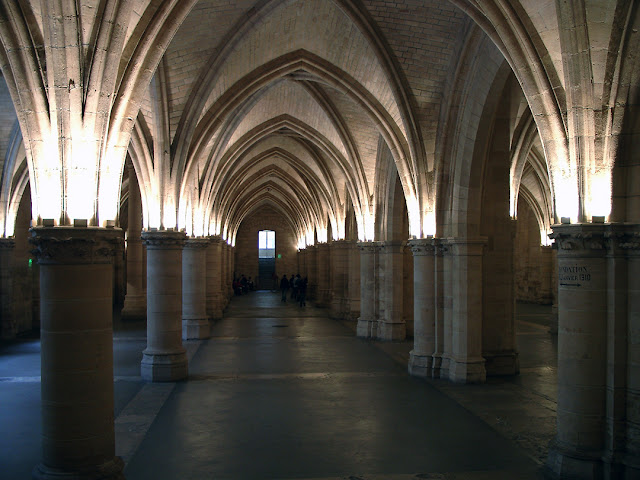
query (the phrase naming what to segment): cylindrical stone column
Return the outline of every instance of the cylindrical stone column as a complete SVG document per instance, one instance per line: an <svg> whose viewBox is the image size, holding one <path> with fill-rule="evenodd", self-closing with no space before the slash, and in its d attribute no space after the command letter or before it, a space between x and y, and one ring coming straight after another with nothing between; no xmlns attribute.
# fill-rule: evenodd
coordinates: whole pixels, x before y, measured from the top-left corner
<svg viewBox="0 0 640 480"><path fill-rule="evenodd" d="M442 364L444 353L444 328L445 324L444 315L444 256L445 248L441 240L437 238L433 240L434 246L434 281L435 327L435 343L433 356L432 373L433 378L442 378Z"/></svg>
<svg viewBox="0 0 640 480"><path fill-rule="evenodd" d="M443 342L442 359L440 373L440 378L449 378L449 369L451 361L452 353L454 311L453 310L453 275L453 263L452 249L449 244L450 238L445 239L441 239L441 244L443 271Z"/></svg>
<svg viewBox="0 0 640 480"><path fill-rule="evenodd" d="M126 261L126 279L127 283L125 300L121 315L122 319L141 319L146 317L145 267L143 247L141 238L142 218L142 212L140 192L134 169L130 166L129 171L128 219Z"/></svg>
<svg viewBox="0 0 640 480"><path fill-rule="evenodd" d="M147 347L143 352L141 367L142 378L149 381L177 381L187 377L188 371L186 352L182 344L182 251L186 236L184 232L168 231L146 231L141 234L147 249Z"/></svg>
<svg viewBox="0 0 640 480"><path fill-rule="evenodd" d="M336 319L341 319L345 318L345 309L347 297L347 288L346 277L348 262L347 252L348 250L348 243L343 240L335 241L330 244L331 282L331 300L330 317Z"/></svg>
<svg viewBox="0 0 640 480"><path fill-rule="evenodd" d="M414 347L410 354L408 370L411 375L422 377L432 377L433 357L435 349L435 312L434 279L434 254L435 250L433 239L416 239L410 241L414 262Z"/></svg>
<svg viewBox="0 0 640 480"><path fill-rule="evenodd" d="M233 287L233 278L235 270L235 248L229 244L225 245L228 269L227 270L227 302L232 298L234 294Z"/></svg>
<svg viewBox="0 0 640 480"><path fill-rule="evenodd" d="M360 300L361 288L360 284L361 280L360 275L360 250L358 244L353 241L349 242L348 257L349 262L348 271L347 287L348 291L348 316L351 321L356 321L360 315Z"/></svg>
<svg viewBox="0 0 640 480"><path fill-rule="evenodd" d="M317 297L317 249L316 245L307 247L308 253L307 263L308 275L307 300L315 300Z"/></svg>
<svg viewBox="0 0 640 480"><path fill-rule="evenodd" d="M627 298L628 304L627 319L627 355L625 364L627 372L626 397L627 408L625 414L626 431L625 440L625 456L623 462L625 469L625 473L629 479L640 478L640 407L640 355L640 225L627 226L629 230L621 243L627 254ZM618 297L624 297L624 292L617 292Z"/></svg>
<svg viewBox="0 0 640 480"><path fill-rule="evenodd" d="M482 258L485 239L471 239L463 238L449 240L453 256L453 313L452 336L452 352L449 368L449 377L452 381L462 383L480 383L486 380L485 360L482 355Z"/></svg>
<svg viewBox="0 0 640 480"><path fill-rule="evenodd" d="M220 242L220 283L219 287L220 291L219 296L220 312L219 314L222 319L222 313L228 304L229 298L227 284L227 271L229 267L229 262L228 258L229 252L229 245L221 237Z"/></svg>
<svg viewBox="0 0 640 480"><path fill-rule="evenodd" d="M375 323L375 288L374 265L376 246L375 242L358 242L360 253L360 314L357 325L357 336L363 338L371 338L372 325Z"/></svg>
<svg viewBox="0 0 640 480"><path fill-rule="evenodd" d="M42 462L33 469L33 479L123 479L123 461L115 455L112 322L113 257L120 234L120 229L58 227L36 227L31 230L31 239L40 268L42 443Z"/></svg>
<svg viewBox="0 0 640 480"><path fill-rule="evenodd" d="M15 240L12 238L0 238L0 308L1 338L6 339L10 339L15 337L17 333L17 319L15 318L13 304L13 265L15 246Z"/></svg>
<svg viewBox="0 0 640 480"><path fill-rule="evenodd" d="M209 238L188 238L185 243L182 254L182 338L186 340L191 339L204 339L210 337L210 326L206 309L207 298L206 293L206 250L209 244Z"/></svg>
<svg viewBox="0 0 640 480"><path fill-rule="evenodd" d="M211 236L209 244L206 251L206 311L210 320L215 322L222 318L223 303L223 287L225 284L224 273L221 266L225 263L223 256L223 242L220 236Z"/></svg>
<svg viewBox="0 0 640 480"><path fill-rule="evenodd" d="M330 305L329 273L329 245L326 243L322 243L317 245L316 266L318 282L316 306L321 307L326 307Z"/></svg>
<svg viewBox="0 0 640 480"><path fill-rule="evenodd" d="M380 292L384 309L378 323L377 339L391 341L404 340L406 337L406 326L403 314L403 255L403 243L392 241L383 243L379 253L381 269L379 279L382 283L382 288Z"/></svg>
<svg viewBox="0 0 640 480"><path fill-rule="evenodd" d="M605 225L581 224L575 225L554 225L552 236L558 245L558 311L559 317L558 340L558 380L557 433L556 440L548 459L548 465L558 476L585 479L602 478L602 458L605 434L607 327L607 273L605 239Z"/></svg>

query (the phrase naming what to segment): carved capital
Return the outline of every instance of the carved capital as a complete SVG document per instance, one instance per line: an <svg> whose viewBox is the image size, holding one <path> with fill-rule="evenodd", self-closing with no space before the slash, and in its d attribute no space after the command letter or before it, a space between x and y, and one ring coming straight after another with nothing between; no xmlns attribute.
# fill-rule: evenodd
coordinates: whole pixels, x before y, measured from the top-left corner
<svg viewBox="0 0 640 480"><path fill-rule="evenodd" d="M0 237L0 250L9 249L13 249L15 246L15 240L14 238L10 238Z"/></svg>
<svg viewBox="0 0 640 480"><path fill-rule="evenodd" d="M40 265L94 264L101 264L112 263L115 254L119 251L123 236L122 230L118 228L87 227L83 228L65 226L59 227L35 227L31 229L29 241L34 247L32 251Z"/></svg>
<svg viewBox="0 0 640 480"><path fill-rule="evenodd" d="M332 249L346 249L350 247L351 246L351 242L347 240L335 240L328 245L330 245Z"/></svg>
<svg viewBox="0 0 640 480"><path fill-rule="evenodd" d="M606 242L605 234L609 226L602 224L577 224L573 225L556 225L552 227L552 232L549 237L555 240L559 254L564 255L580 254L599 255L605 254L607 245Z"/></svg>
<svg viewBox="0 0 640 480"><path fill-rule="evenodd" d="M358 242L357 245L362 255L363 254L374 254L380 247L381 249L380 243L381 242Z"/></svg>
<svg viewBox="0 0 640 480"><path fill-rule="evenodd" d="M212 235L208 237L210 245L211 244L226 244L226 242L223 242L222 237L219 235Z"/></svg>
<svg viewBox="0 0 640 480"><path fill-rule="evenodd" d="M184 248L195 249L203 249L207 248L210 243L208 238L199 237L197 238L187 238L184 244Z"/></svg>
<svg viewBox="0 0 640 480"><path fill-rule="evenodd" d="M142 240L148 250L157 249L167 250L168 249L182 249L186 239L186 234L183 232L167 230L153 230L151 231L146 231L142 232Z"/></svg>
<svg viewBox="0 0 640 480"><path fill-rule="evenodd" d="M610 224L605 232L605 236L610 252L615 254L617 252L638 254L640 251L640 225L634 224Z"/></svg>
<svg viewBox="0 0 640 480"><path fill-rule="evenodd" d="M436 249L436 245L434 239L426 239L411 239L408 243L414 256L434 256Z"/></svg>

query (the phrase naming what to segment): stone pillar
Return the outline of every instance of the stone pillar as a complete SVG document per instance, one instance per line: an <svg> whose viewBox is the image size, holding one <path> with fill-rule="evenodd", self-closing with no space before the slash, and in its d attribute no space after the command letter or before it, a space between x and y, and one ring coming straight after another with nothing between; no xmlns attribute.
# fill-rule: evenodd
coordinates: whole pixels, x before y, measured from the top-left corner
<svg viewBox="0 0 640 480"><path fill-rule="evenodd" d="M335 241L330 244L331 300L330 317L336 319L342 319L346 317L347 294L347 288L348 252L349 244L343 240Z"/></svg>
<svg viewBox="0 0 640 480"><path fill-rule="evenodd" d="M126 263L126 276L127 284L124 305L121 315L123 319L141 319L146 317L146 294L144 280L145 272L144 255L141 237L142 217L141 197L137 180L134 170L131 166L128 170L129 176L128 219Z"/></svg>
<svg viewBox="0 0 640 480"><path fill-rule="evenodd" d="M316 268L318 277L316 306L322 307L326 307L330 305L329 273L329 245L325 243L322 243L317 245Z"/></svg>
<svg viewBox="0 0 640 480"><path fill-rule="evenodd" d="M451 360L449 366L449 379L455 382L466 383L480 383L486 380L485 360L482 355L482 258L485 239L461 239L449 239L449 244L452 250L453 267L452 272L453 311Z"/></svg>
<svg viewBox="0 0 640 480"><path fill-rule="evenodd" d="M363 338L371 338L373 325L376 321L375 314L375 286L374 269L376 245L374 242L358 242L360 253L360 314L357 325L357 336Z"/></svg>
<svg viewBox="0 0 640 480"><path fill-rule="evenodd" d="M227 273L227 283L228 299L232 298L234 294L232 285L235 268L235 248L228 244L226 246L228 270Z"/></svg>
<svg viewBox="0 0 640 480"><path fill-rule="evenodd" d="M444 277L445 273L444 266L444 254L446 249L441 240L436 238L434 241L434 277L435 329L435 343L433 356L432 373L433 378L448 377L448 370L442 375L442 366L445 349L444 344L445 340L444 327L445 327L444 308L445 297L444 288L445 282Z"/></svg>
<svg viewBox="0 0 640 480"><path fill-rule="evenodd" d="M360 269L360 250L357 243L353 241L349 243L348 256L349 262L347 283L348 293L348 316L351 321L356 321L360 315L361 276Z"/></svg>
<svg viewBox="0 0 640 480"><path fill-rule="evenodd" d="M220 248L219 246L220 258L219 262L220 268L219 293L219 317L215 320L221 319L224 310L228 304L229 298L227 284L227 271L229 267L229 262L228 258L229 254L228 244L220 237Z"/></svg>
<svg viewBox="0 0 640 480"><path fill-rule="evenodd" d="M435 338L435 309L434 270L434 243L432 239L417 239L410 242L414 258L414 343L414 347L410 354L408 369L410 375L422 377L431 377L433 373L433 358L436 343Z"/></svg>
<svg viewBox="0 0 640 480"><path fill-rule="evenodd" d="M382 302L384 306L384 311L378 323L377 339L393 341L402 340L406 339L406 325L404 321L403 310L403 242L384 242L379 252L381 269L381 275L379 278L382 288L380 291Z"/></svg>
<svg viewBox="0 0 640 480"><path fill-rule="evenodd" d="M627 227L633 232L628 232L619 244L626 250L627 258L627 309L627 336L626 343L627 350L625 364L627 373L625 421L626 425L624 466L627 479L640 478L640 344L640 225L634 225ZM616 376L621 373L620 367L616 365ZM622 291L617 294L621 296ZM621 340L619 335L617 341Z"/></svg>
<svg viewBox="0 0 640 480"><path fill-rule="evenodd" d="M13 304L13 266L15 246L15 240L12 238L0 238L0 306L1 338L6 339L14 338L17 333L17 319L15 318Z"/></svg>
<svg viewBox="0 0 640 480"><path fill-rule="evenodd" d="M185 243L182 254L182 338L186 340L191 339L204 339L210 337L210 326L206 309L207 293L206 251L209 244L209 238L188 238Z"/></svg>
<svg viewBox="0 0 640 480"><path fill-rule="evenodd" d="M307 274L308 278L307 293L307 300L315 300L316 296L317 284L317 276L316 272L317 266L317 249L316 245L307 247Z"/></svg>
<svg viewBox="0 0 640 480"><path fill-rule="evenodd" d="M182 343L182 251L186 236L184 232L154 230L142 232L142 239L147 249L147 347L143 352L141 367L142 378L149 381L176 381L186 378L188 374L188 367L186 353Z"/></svg>
<svg viewBox="0 0 640 480"><path fill-rule="evenodd" d="M126 270L125 242L124 235L124 231L118 228L119 234L119 238L115 248L113 264L113 302L117 310L121 310L124 304L125 296Z"/></svg>
<svg viewBox="0 0 640 480"><path fill-rule="evenodd" d="M33 479L124 479L122 472L124 464L115 454L112 321L113 257L121 229L58 227L36 227L31 230L31 239L40 267L42 443L42 462L33 469Z"/></svg>
<svg viewBox="0 0 640 480"><path fill-rule="evenodd" d="M554 225L552 235L558 246L559 289L558 308L559 318L558 341L558 379L557 434L555 443L549 455L548 464L552 471L560 477L588 479L602 478L602 459L605 431L607 328L607 265L605 245L605 225L582 224L578 225Z"/></svg>
<svg viewBox="0 0 640 480"><path fill-rule="evenodd" d="M450 239L442 239L440 244L442 253L443 277L443 340L442 361L441 365L440 378L448 379L452 355L454 310L453 303L453 280L454 274L453 269L454 261L453 263L452 249L449 243Z"/></svg>
<svg viewBox="0 0 640 480"><path fill-rule="evenodd" d="M223 304L223 289L226 283L224 276L225 276L222 265L226 262L223 256L223 240L218 236L211 236L209 245L206 251L206 311L210 320L217 321L222 318Z"/></svg>

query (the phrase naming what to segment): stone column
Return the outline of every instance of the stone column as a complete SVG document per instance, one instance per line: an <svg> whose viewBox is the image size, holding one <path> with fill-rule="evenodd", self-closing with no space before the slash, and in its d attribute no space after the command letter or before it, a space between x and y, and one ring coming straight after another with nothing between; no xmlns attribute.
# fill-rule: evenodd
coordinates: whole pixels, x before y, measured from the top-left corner
<svg viewBox="0 0 640 480"><path fill-rule="evenodd" d="M406 337L406 326L403 315L403 246L402 242L384 242L379 252L382 274L379 278L382 288L380 292L384 308L383 316L379 319L377 337L382 340L404 340Z"/></svg>
<svg viewBox="0 0 640 480"><path fill-rule="evenodd" d="M1 334L0 338L7 339L14 338L17 333L17 320L14 315L13 298L13 266L15 246L15 240L12 238L0 238L0 310Z"/></svg>
<svg viewBox="0 0 640 480"><path fill-rule="evenodd" d="M210 326L206 309L206 285L207 276L206 267L206 250L209 244L209 238L188 238L185 243L182 254L182 338L186 340L191 339L204 339L210 337Z"/></svg>
<svg viewBox="0 0 640 480"><path fill-rule="evenodd" d="M452 250L453 267L452 272L453 312L451 360L449 366L449 379L455 382L466 383L480 383L486 380L485 360L482 355L482 258L485 239L449 239L449 244Z"/></svg>
<svg viewBox="0 0 640 480"><path fill-rule="evenodd" d="M114 306L120 311L124 305L125 295L126 271L125 241L124 232L119 228L119 238L115 248L113 266L113 298Z"/></svg>
<svg viewBox="0 0 640 480"><path fill-rule="evenodd" d="M348 257L349 261L347 282L348 286L348 316L351 321L356 321L360 315L361 273L360 275L360 250L356 242L352 241L349 242Z"/></svg>
<svg viewBox="0 0 640 480"><path fill-rule="evenodd" d="M374 268L376 245L374 242L358 242L360 253L360 314L357 325L357 336L363 338L371 338L373 325L376 321L375 314L375 287Z"/></svg>
<svg viewBox="0 0 640 480"><path fill-rule="evenodd" d="M223 242L220 236L211 236L209 245L206 252L206 311L209 319L215 322L222 318L223 302L223 289L226 283L222 266L225 261L223 257Z"/></svg>
<svg viewBox="0 0 640 480"><path fill-rule="evenodd" d="M182 251L186 236L183 231L143 231L142 237L147 249L147 347L143 352L141 367L142 378L149 381L176 381L186 378L188 374L188 367L186 353L182 343Z"/></svg>
<svg viewBox="0 0 640 480"><path fill-rule="evenodd" d="M220 236L220 259L219 263L220 267L219 296L219 318L216 319L222 319L222 314L228 303L229 298L227 284L227 271L229 267L229 262L228 258L229 254L228 244Z"/></svg>
<svg viewBox="0 0 640 480"><path fill-rule="evenodd" d="M384 317L386 305L385 304L385 267L382 254L383 244L382 242L375 242L374 255L373 277L374 281L374 321L371 326L371 338L378 338L379 326L380 323Z"/></svg>
<svg viewBox="0 0 640 480"><path fill-rule="evenodd" d="M115 454L112 321L113 257L120 233L119 229L59 227L36 227L31 230L31 239L40 267L42 443L42 462L33 469L33 479L124 479L122 472L124 464Z"/></svg>
<svg viewBox="0 0 640 480"><path fill-rule="evenodd" d="M552 471L562 478L596 479L602 477L602 459L605 431L607 328L607 273L604 225L583 224L579 225L554 225L552 235L558 246L559 289L558 308L559 317L558 340L558 379L557 434L555 443L549 455L548 464Z"/></svg>
<svg viewBox="0 0 640 480"><path fill-rule="evenodd" d="M453 269L454 261L453 263L452 249L449 243L450 239L440 239L440 246L442 254L443 286L443 330L442 359L440 373L440 377L448 380L452 354L454 310L453 303L453 280L454 274Z"/></svg>
<svg viewBox="0 0 640 480"><path fill-rule="evenodd" d="M414 263L414 347L410 354L408 370L412 376L429 377L433 376L433 358L436 343L435 338L436 333L435 324L434 255L435 250L433 239L418 239L409 241L413 253Z"/></svg>
<svg viewBox="0 0 640 480"><path fill-rule="evenodd" d="M323 307L328 307L330 303L329 274L329 245L326 243L322 243L317 245L316 267L317 265L318 282L316 306Z"/></svg>
<svg viewBox="0 0 640 480"><path fill-rule="evenodd" d="M627 259L627 299L628 304L627 319L627 352L625 364L627 372L625 424L626 428L625 443L625 454L623 462L627 479L640 478L640 407L640 355L640 225L628 226L631 231L627 233L620 243L622 248L626 249ZM620 374L620 368L616 365L616 375ZM616 296L620 297L623 292L618 292Z"/></svg>
<svg viewBox="0 0 640 480"><path fill-rule="evenodd" d="M444 292L444 277L445 273L444 268L444 254L446 249L441 240L436 238L434 241L434 290L435 316L435 343L433 356L432 373L433 378L442 378L442 366L445 349L444 346L445 337L444 330L445 325L444 312L445 293ZM446 370L444 377L449 376Z"/></svg>
<svg viewBox="0 0 640 480"><path fill-rule="evenodd" d="M348 265L348 258L347 254L349 245L345 240L335 241L330 244L331 298L331 302L330 317L336 319L343 319L346 315L347 289L347 284L346 280Z"/></svg>
<svg viewBox="0 0 640 480"><path fill-rule="evenodd" d="M317 282L317 276L316 272L317 266L317 247L314 245L306 247L308 251L307 258L307 272L308 277L307 296L307 300L316 300Z"/></svg>
<svg viewBox="0 0 640 480"><path fill-rule="evenodd" d="M234 295L232 283L233 283L233 277L235 269L235 247L231 246L232 245L227 244L225 248L227 253L227 262L228 266L227 277L227 281L228 301Z"/></svg>
<svg viewBox="0 0 640 480"><path fill-rule="evenodd" d="M130 166L129 171L128 224L127 236L126 267L126 274L127 284L124 305L121 315L123 319L141 319L146 317L146 294L144 282L145 269L141 236L142 218L142 211L139 187L134 170Z"/></svg>

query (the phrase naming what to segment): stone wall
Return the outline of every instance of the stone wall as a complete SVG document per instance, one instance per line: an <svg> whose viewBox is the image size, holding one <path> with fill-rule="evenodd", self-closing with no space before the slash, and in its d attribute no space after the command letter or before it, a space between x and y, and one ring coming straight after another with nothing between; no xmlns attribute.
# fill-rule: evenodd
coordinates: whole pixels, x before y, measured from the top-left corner
<svg viewBox="0 0 640 480"><path fill-rule="evenodd" d="M241 225L236 236L235 263L235 274L238 278L242 274L253 279L258 278L258 232L262 230L272 230L276 232L276 274L280 277L284 274L288 276L297 273L297 241L290 226L281 213L270 207L262 207L246 218Z"/></svg>
<svg viewBox="0 0 640 480"><path fill-rule="evenodd" d="M518 218L516 230L514 267L515 275L516 300L527 302L545 304L552 304L555 278L553 274L553 253L550 247L540 246L540 228L533 212L527 203L521 199L518 203Z"/></svg>

